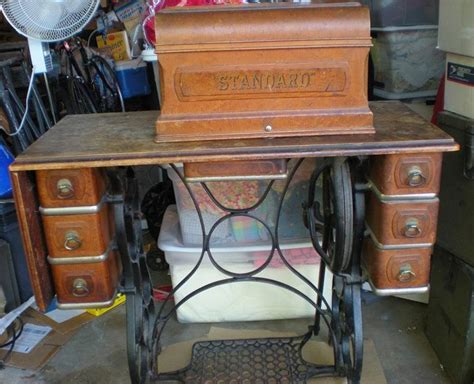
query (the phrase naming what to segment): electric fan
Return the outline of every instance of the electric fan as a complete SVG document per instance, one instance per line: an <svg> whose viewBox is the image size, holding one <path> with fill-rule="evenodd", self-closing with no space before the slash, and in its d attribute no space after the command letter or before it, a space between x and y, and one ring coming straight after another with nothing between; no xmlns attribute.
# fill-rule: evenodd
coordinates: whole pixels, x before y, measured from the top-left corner
<svg viewBox="0 0 474 384"><path fill-rule="evenodd" d="M95 14L101 0L0 0L0 3L5 17L11 25L15 28L17 32L27 37L29 45L32 63L36 73L45 73L52 70L52 62L49 50L48 43L64 40L74 35L84 28Z"/></svg>

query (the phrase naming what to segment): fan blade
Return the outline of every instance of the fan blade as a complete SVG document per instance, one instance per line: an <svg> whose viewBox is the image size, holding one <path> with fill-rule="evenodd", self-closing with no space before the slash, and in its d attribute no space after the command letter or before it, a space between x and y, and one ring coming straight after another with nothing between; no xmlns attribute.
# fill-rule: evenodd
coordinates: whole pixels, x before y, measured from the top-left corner
<svg viewBox="0 0 474 384"><path fill-rule="evenodd" d="M94 16L100 4L100 0L0 0L0 4L5 18L19 33L27 37L50 42L60 41L68 38L81 31Z"/></svg>
<svg viewBox="0 0 474 384"><path fill-rule="evenodd" d="M90 4L88 1L78 0L70 0L65 2L65 6L67 11L71 13L75 13L82 12L86 11L90 6Z"/></svg>

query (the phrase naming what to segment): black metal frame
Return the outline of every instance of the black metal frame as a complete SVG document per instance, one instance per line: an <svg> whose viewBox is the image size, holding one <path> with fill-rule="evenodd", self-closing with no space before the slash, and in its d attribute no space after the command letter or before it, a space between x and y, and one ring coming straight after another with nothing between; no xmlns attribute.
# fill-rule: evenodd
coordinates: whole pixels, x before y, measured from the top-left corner
<svg viewBox="0 0 474 384"><path fill-rule="evenodd" d="M130 168L126 170L120 169L107 169L110 185L109 200L114 206L117 245L120 253L123 268L120 292L126 294L127 351L129 370L132 383L142 383L146 381L150 371L154 370L152 335L153 321L155 317L155 305L152 294L152 283L146 262L146 255L143 249L143 245L138 188L133 172Z"/></svg>
<svg viewBox="0 0 474 384"><path fill-rule="evenodd" d="M205 285L188 294L170 309L167 300L156 311L152 296L152 287L143 250L138 195L136 181L131 171L110 171L112 195L110 199L115 203L115 210L118 247L122 257L123 269L122 291L127 295L127 345L131 379L133 383L143 383L148 381L173 380L186 383L186 374L192 369L192 365L182 370L164 373L158 372L157 357L161 351L160 340L167 323L180 306L204 291L222 285L249 281L277 286L293 293L312 305L315 310L315 318L307 333L299 337L267 341L271 344L279 342L283 345L298 345L300 374L292 378L293 382L305 382L309 378L321 376L346 376L351 383L358 383L361 377L363 345L361 303L361 282L360 255L364 229L365 198L364 161L360 158L337 158L333 159L322 159L311 177L308 200L303 205L306 214L305 218L313 244L322 259L318 284L314 284L293 267L280 249L279 234L280 219L286 194L295 174L304 159L299 159L289 174L279 202L274 230L263 220L252 214L265 201L274 181L270 182L263 194L253 206L242 209L225 207L216 199L211 190L205 183L200 183L210 198L225 214L207 231L199 204L190 186L174 164L170 165L184 184L194 204L201 225L203 242L201 254L194 267L188 274L170 293L170 298L195 274L206 255L217 270L229 277ZM213 256L210 246L213 233L219 224L235 216L245 216L257 220L267 231L271 240L271 249L267 258L261 266L246 273L235 273L221 266ZM329 365L316 364L305 361L301 355L301 349L312 337L320 332L321 322L328 328L329 341L334 353L334 363ZM287 268L314 291L315 298L309 297L302 292L282 282L256 276L269 265L277 253ZM322 294L326 268L330 268L334 275L332 301L332 308ZM323 202L315 202L315 184L323 174ZM350 227L337 225L342 213L345 224L350 223ZM319 243L321 236L323 240L322 247ZM198 349L203 345L194 345Z"/></svg>

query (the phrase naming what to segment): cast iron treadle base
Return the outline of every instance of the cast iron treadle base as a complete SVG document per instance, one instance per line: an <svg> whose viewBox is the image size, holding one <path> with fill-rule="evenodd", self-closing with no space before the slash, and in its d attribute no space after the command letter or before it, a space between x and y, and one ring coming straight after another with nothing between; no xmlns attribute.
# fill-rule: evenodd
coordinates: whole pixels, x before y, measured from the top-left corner
<svg viewBox="0 0 474 384"><path fill-rule="evenodd" d="M173 372L159 374L158 381L174 381L197 384L277 384L290 384L305 383L309 378L322 375L327 376L330 370L334 375L334 366L329 367L312 364L302 359L300 351L305 335L300 337L278 338L264 338L258 339L205 341L194 343L192 350L192 360L186 368ZM329 368L327 372L325 368Z"/></svg>

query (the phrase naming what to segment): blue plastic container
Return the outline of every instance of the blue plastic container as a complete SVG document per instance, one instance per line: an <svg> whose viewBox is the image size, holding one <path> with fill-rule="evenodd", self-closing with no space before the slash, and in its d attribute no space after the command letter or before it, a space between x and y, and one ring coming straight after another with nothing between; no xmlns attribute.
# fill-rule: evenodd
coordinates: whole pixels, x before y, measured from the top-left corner
<svg viewBox="0 0 474 384"><path fill-rule="evenodd" d="M14 161L14 157L4 143L0 142L0 198L8 198L12 196L12 187L8 169L10 164Z"/></svg>
<svg viewBox="0 0 474 384"><path fill-rule="evenodd" d="M115 70L122 94L124 99L151 94L151 90L147 73L147 64L140 59L133 60L116 62Z"/></svg>

